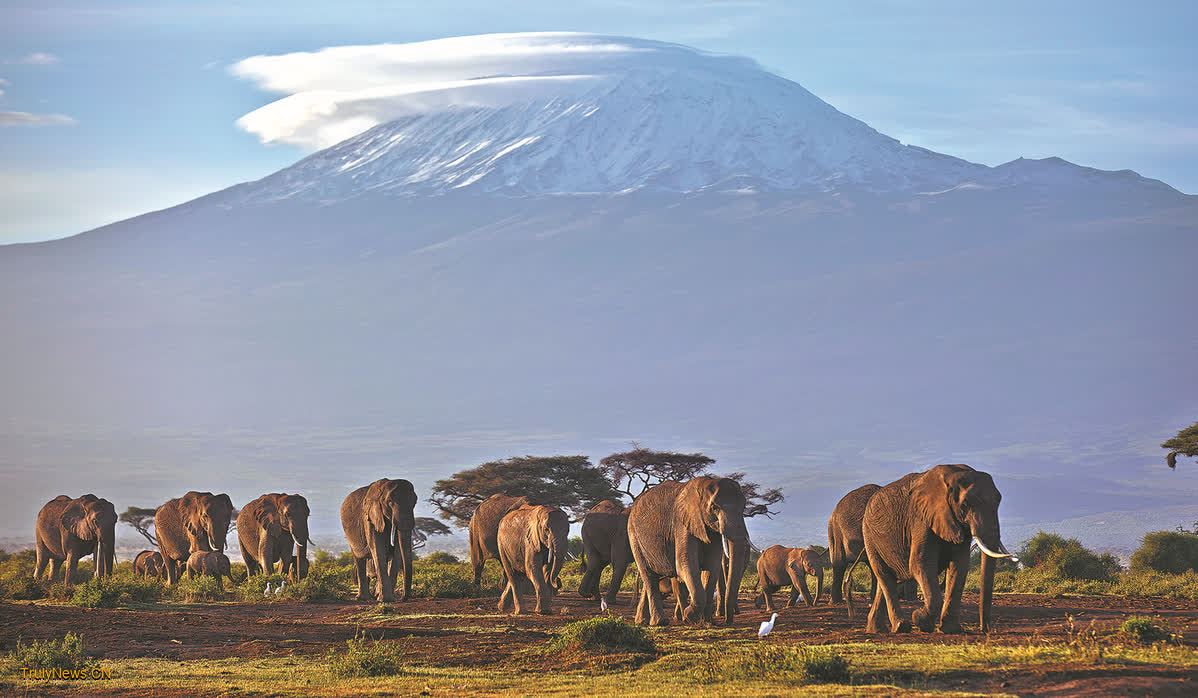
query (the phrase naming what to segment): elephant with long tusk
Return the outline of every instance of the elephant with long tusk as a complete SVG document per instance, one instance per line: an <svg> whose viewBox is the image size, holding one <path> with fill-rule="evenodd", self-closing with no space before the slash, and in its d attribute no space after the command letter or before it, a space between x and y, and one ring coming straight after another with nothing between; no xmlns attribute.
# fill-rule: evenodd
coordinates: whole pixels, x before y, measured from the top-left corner
<svg viewBox="0 0 1198 698"><path fill-rule="evenodd" d="M1001 542L998 509L1002 497L989 474L963 464L938 465L923 473L913 473L879 489L869 500L862 523L865 554L882 593L875 595L866 626L867 632L878 632L886 619L879 614L885 602L891 633L910 631L912 625L899 617L897 582L913 578L920 587L925 603L913 612L911 622L925 632L961 633L960 602L970 562L970 542L975 540L982 552L979 610L981 630L988 633L993 623L991 610L996 559L1013 558ZM938 582L938 573L947 570L943 597ZM852 614L852 597L845 594Z"/></svg>

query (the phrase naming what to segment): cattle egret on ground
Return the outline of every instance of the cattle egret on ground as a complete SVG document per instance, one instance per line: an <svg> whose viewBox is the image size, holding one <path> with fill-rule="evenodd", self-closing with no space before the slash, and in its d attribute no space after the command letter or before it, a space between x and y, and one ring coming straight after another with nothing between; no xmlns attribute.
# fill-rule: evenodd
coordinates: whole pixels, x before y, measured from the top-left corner
<svg viewBox="0 0 1198 698"><path fill-rule="evenodd" d="M602 612L606 612L608 610L608 606L605 600L601 596L600 599L600 604L601 610Z"/></svg>
<svg viewBox="0 0 1198 698"><path fill-rule="evenodd" d="M773 630L778 613L774 613L769 621L765 621L761 623L758 633L759 638L763 638L769 634Z"/></svg>
<svg viewBox="0 0 1198 698"><path fill-rule="evenodd" d="M271 589L269 581L265 587L263 594L264 597L269 597L271 593Z"/></svg>
<svg viewBox="0 0 1198 698"><path fill-rule="evenodd" d="M275 591L274 594L277 596L281 595L286 584L284 580L280 585Z"/></svg>

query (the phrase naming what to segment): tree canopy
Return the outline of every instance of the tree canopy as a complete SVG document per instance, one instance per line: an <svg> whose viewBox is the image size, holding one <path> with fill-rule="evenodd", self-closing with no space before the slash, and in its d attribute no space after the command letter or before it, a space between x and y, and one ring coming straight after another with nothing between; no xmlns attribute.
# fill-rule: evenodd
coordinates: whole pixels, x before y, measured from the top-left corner
<svg viewBox="0 0 1198 698"><path fill-rule="evenodd" d="M1188 427L1183 429L1174 437L1161 444L1162 448L1169 450L1167 457L1167 464L1172 469L1176 467L1176 459L1178 455L1194 458L1198 458L1198 422Z"/></svg>
<svg viewBox="0 0 1198 698"><path fill-rule="evenodd" d="M426 544L428 537L436 535L447 535L452 532L449 527L434 518L426 517L415 517L415 527L413 531L413 549L420 549Z"/></svg>
<svg viewBox="0 0 1198 698"><path fill-rule="evenodd" d="M118 518L120 522L128 524L136 530L148 540L152 546L158 547L158 544L155 536L150 530L154 524L154 519L157 508L141 508L130 506Z"/></svg>
<svg viewBox="0 0 1198 698"><path fill-rule="evenodd" d="M587 457L583 455L539 457L529 455L493 461L459 472L435 483L430 501L439 511L439 517L465 529L478 504L494 494L506 494L512 496L526 496L531 502L558 506L577 519L581 518L591 506L605 499L620 499L620 492L614 488L600 469L592 465Z"/></svg>
<svg viewBox="0 0 1198 698"><path fill-rule="evenodd" d="M668 480L685 482L695 477L714 474L706 469L715 463L714 459L699 453L681 453L673 451L657 451L645 448L633 441L633 450L612 454L600 460L599 467L618 491L629 496L634 500L650 487ZM736 472L725 476L738 482L746 498L745 517L760 515L772 516L778 512L770 508L784 500L784 495L779 488L762 489L759 484L748 480L746 473Z"/></svg>

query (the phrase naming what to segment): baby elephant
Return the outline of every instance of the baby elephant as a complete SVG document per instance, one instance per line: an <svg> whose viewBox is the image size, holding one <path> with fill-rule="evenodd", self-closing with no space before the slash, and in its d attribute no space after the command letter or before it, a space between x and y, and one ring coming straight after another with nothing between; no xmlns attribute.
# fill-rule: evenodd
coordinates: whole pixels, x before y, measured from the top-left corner
<svg viewBox="0 0 1198 698"><path fill-rule="evenodd" d="M763 598L768 613L774 612L771 595L783 586L791 586L792 590L786 608L793 607L800 593L805 604L811 606L818 603L822 592L823 570L823 560L820 554L810 549L787 548L776 544L764 551L758 560L757 567L761 592L754 600L755 607L761 608ZM817 582L817 591L813 601L806 583L806 575L816 576Z"/></svg>
<svg viewBox="0 0 1198 698"><path fill-rule="evenodd" d="M165 579L167 575L163 563L163 559L160 553L156 551L144 550L137 555L134 561L134 571L136 576L146 578Z"/></svg>
<svg viewBox="0 0 1198 698"><path fill-rule="evenodd" d="M198 575L216 577L219 587L223 592L223 577L227 576L233 582L230 569L230 562L228 557L222 553L211 551L196 551L189 556L186 566L189 578L193 578Z"/></svg>

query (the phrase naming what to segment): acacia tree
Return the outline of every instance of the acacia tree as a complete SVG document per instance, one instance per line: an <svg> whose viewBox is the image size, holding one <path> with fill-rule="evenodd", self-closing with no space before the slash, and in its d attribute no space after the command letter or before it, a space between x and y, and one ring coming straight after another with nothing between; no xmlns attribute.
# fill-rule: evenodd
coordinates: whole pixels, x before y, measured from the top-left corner
<svg viewBox="0 0 1198 698"><path fill-rule="evenodd" d="M436 535L447 535L452 532L449 527L434 518L426 517L415 517L415 527L413 531L413 549L415 550L424 547L429 537Z"/></svg>
<svg viewBox="0 0 1198 698"><path fill-rule="evenodd" d="M673 451L656 451L645 448L634 441L632 450L607 456L600 461L599 467L616 489L634 500L652 486L668 480L683 482L701 476L713 474L706 469L716 461L700 453L681 453ZM771 507L785 500L781 489L773 488L762 490L759 484L748 480L746 473L736 472L725 476L738 482L746 498L745 517L764 515L768 517L778 513Z"/></svg>
<svg viewBox="0 0 1198 698"><path fill-rule="evenodd" d="M1198 422L1188 427L1183 429L1174 437L1161 444L1162 448L1169 450L1167 457L1167 464L1173 470L1176 466L1176 459L1178 455L1194 458L1198 458Z"/></svg>
<svg viewBox="0 0 1198 698"><path fill-rule="evenodd" d="M523 456L488 462L436 482L429 501L438 509L440 518L465 529L477 505L495 493L526 497L533 503L557 506L568 512L576 519L580 519L590 507L604 499L620 499L620 492L614 488L599 468L594 467L586 456L558 456L545 457Z"/></svg>
<svg viewBox="0 0 1198 698"><path fill-rule="evenodd" d="M158 547L156 537L150 530L154 524L154 519L157 509L155 508L140 508L131 506L119 516L119 521L128 524L147 539L151 545Z"/></svg>

